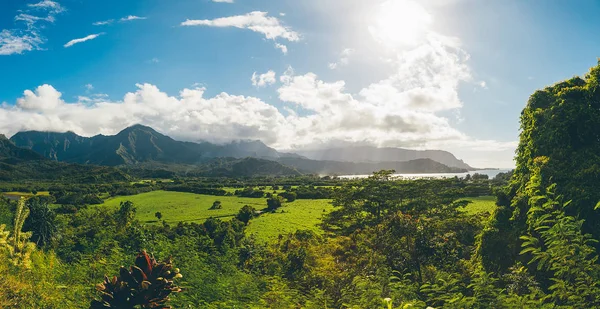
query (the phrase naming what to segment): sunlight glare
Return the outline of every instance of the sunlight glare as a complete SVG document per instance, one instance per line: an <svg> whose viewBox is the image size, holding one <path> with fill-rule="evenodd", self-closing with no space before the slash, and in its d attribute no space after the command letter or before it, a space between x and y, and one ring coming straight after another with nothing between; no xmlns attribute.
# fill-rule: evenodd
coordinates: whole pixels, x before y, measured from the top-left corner
<svg viewBox="0 0 600 309"><path fill-rule="evenodd" d="M381 4L369 29L374 38L389 48L393 48L416 45L419 41L425 38L428 28L432 21L432 16L421 6L415 2L410 0L390 0Z"/></svg>

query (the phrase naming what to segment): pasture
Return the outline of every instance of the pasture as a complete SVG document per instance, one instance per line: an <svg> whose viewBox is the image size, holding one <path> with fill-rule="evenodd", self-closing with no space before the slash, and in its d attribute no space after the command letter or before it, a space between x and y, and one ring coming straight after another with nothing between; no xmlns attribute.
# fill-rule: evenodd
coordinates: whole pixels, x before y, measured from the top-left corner
<svg viewBox="0 0 600 309"><path fill-rule="evenodd" d="M178 222L195 222L200 223L211 217L220 218L223 220L228 220L234 217L244 205L248 205L258 209L262 209L266 207L266 199L262 198L241 198L234 196L221 196L203 195L188 193L165 191L154 191L131 196L123 196L107 199L104 204L109 207L118 208L121 202L126 201L132 201L137 209L136 213L137 219L146 223L157 223L155 212L161 212L163 220L171 224L175 224ZM222 209L209 210L213 204L217 200L221 202Z"/></svg>
<svg viewBox="0 0 600 309"><path fill-rule="evenodd" d="M318 234L322 233L322 229L318 226L321 222L322 216L333 210L330 200L297 200L290 203L284 203L282 207L275 213L265 213L258 217L251 220L246 230L246 235L255 235L257 239L267 241L276 240L280 234L284 234L292 233L299 229L310 230Z"/></svg>
<svg viewBox="0 0 600 309"><path fill-rule="evenodd" d="M466 200L472 202L467 205L463 210L469 214L478 214L487 212L491 214L497 207L495 203L497 198L494 196L483 196L479 197L472 197L460 199L461 200Z"/></svg>

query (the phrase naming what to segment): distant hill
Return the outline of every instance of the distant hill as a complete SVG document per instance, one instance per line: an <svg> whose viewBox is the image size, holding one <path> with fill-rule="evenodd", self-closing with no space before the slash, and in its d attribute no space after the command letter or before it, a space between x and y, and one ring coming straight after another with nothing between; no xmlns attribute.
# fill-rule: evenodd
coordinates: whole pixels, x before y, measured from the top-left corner
<svg viewBox="0 0 600 309"><path fill-rule="evenodd" d="M365 175L370 174L376 171L385 170L394 170L398 173L456 173L467 172L467 169L450 167L430 159L419 159L403 162L395 162L361 163L333 161L324 161L296 158L281 158L279 162L297 169L302 172L315 174L336 175Z"/></svg>
<svg viewBox="0 0 600 309"><path fill-rule="evenodd" d="M194 173L209 176L294 175L299 172L321 174L368 174L383 169L393 169L400 173L429 173L462 172L473 169L446 151L419 151L391 148L355 147L301 152L304 156L297 154L279 152L259 141L238 141L222 145L206 142L197 143L177 141L146 126L136 124L112 136L99 135L92 137L83 137L71 132L62 133L31 131L17 133L10 139L15 145L35 152L45 158L61 162L107 166L131 167L130 171L140 175L147 175L142 169L153 169L165 175L173 172L180 173ZM253 160L245 158L262 159Z"/></svg>
<svg viewBox="0 0 600 309"><path fill-rule="evenodd" d="M450 152L439 150L414 150L398 148L381 148L366 146L355 147L335 148L316 150L303 150L296 152L299 154L313 160L330 160L348 162L402 162L420 159L429 159L443 164L447 166L452 167L469 170L476 170L464 162L458 159Z"/></svg>
<svg viewBox="0 0 600 309"><path fill-rule="evenodd" d="M18 147L4 136L0 134L0 181L46 180L58 180L68 182L90 183L95 182L127 181L131 178L125 173L115 168L86 165L69 164L57 162L44 158L37 153L31 150Z"/></svg>

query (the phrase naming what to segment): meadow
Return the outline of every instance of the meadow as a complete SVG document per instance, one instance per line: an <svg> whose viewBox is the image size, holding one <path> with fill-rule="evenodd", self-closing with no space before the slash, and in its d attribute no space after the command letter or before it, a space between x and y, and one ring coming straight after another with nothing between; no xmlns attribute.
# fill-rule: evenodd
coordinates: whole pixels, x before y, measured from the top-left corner
<svg viewBox="0 0 600 309"><path fill-rule="evenodd" d="M219 218L223 220L231 220L245 204L251 206L260 211L266 207L266 198L246 198L234 196L218 196L166 191L154 191L131 196L125 196L107 199L103 205L116 209L122 201L132 201L137 209L136 214L137 219L145 223L154 224L159 223L154 213L161 212L163 220L170 224L175 224L179 222L192 222L201 223L211 217ZM319 226L323 216L333 210L330 200L297 200L290 203L286 203L275 213L264 213L250 221L246 231L247 235L254 235L257 239L267 241L276 240L279 235L286 235L300 229L310 230L318 234L323 232ZM495 198L491 196L464 198L471 202L464 210L468 214L492 213L495 208ZM216 200L221 201L222 209L209 210Z"/></svg>
<svg viewBox="0 0 600 309"><path fill-rule="evenodd" d="M497 207L495 203L496 203L496 197L492 196L483 196L479 197L473 197L461 199L462 200L466 200L472 202L467 205L464 209L467 213L472 214L486 213L487 212L491 214L495 209Z"/></svg>
<svg viewBox="0 0 600 309"><path fill-rule="evenodd" d="M266 199L262 198L242 198L234 196L216 196L177 192L165 191L154 191L131 196L123 196L107 199L104 204L109 207L118 208L121 202L128 201L133 202L136 208L136 216L138 220L147 223L154 223L159 222L155 216L155 212L161 212L163 220L171 224L175 224L179 222L192 222L201 223L211 217L220 218L223 220L228 220L234 217L244 205L248 205L258 209L266 208ZM221 202L222 209L209 210L213 204L217 200Z"/></svg>
<svg viewBox="0 0 600 309"><path fill-rule="evenodd" d="M319 226L323 216L334 210L330 200L297 200L290 203L284 203L282 207L275 213L265 213L258 217L251 220L246 230L247 235L254 235L258 239L268 241L277 239L279 235L286 235L300 229L306 230L310 230L318 234L323 232Z"/></svg>

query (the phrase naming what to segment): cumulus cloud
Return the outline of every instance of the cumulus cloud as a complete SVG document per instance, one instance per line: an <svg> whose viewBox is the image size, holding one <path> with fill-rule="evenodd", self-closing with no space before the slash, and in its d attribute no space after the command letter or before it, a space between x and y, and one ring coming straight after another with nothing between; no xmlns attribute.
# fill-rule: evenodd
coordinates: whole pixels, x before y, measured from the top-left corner
<svg viewBox="0 0 600 309"><path fill-rule="evenodd" d="M263 74L257 74L257 72L254 72L251 79L253 86L258 87L256 88L266 87L267 85L271 85L275 83L276 81L276 74L274 71L270 70L269 71Z"/></svg>
<svg viewBox="0 0 600 309"><path fill-rule="evenodd" d="M70 47L76 44L82 43L87 41L95 39L104 34L105 33L99 33L97 34L92 34L87 36L83 38L74 39L66 43L64 46L66 48Z"/></svg>
<svg viewBox="0 0 600 309"><path fill-rule="evenodd" d="M263 34L268 39L274 40L279 38L294 42L300 40L300 35L288 27L284 26L278 18L270 16L269 17L267 12L255 11L247 14L220 18L209 20L191 20L189 19L181 23L181 26L197 26L220 27L233 27L242 29L246 29Z"/></svg>
<svg viewBox="0 0 600 309"><path fill-rule="evenodd" d="M4 29L0 30L0 55L4 55L21 54L28 51L40 50L42 45L46 40L42 33L43 26L37 25L40 23L54 23L56 15L65 11L65 9L58 2L47 0L36 3L28 4L26 9L17 11L20 13L15 16L14 20L18 25L25 24L25 29ZM44 14L42 17L36 14Z"/></svg>
<svg viewBox="0 0 600 309"><path fill-rule="evenodd" d="M234 3L234 0L212 0L212 2L221 3Z"/></svg>
<svg viewBox="0 0 600 309"><path fill-rule="evenodd" d="M353 53L354 55L355 50L351 48L346 48L341 52L339 61L331 63L328 65L331 70L336 69L342 66L344 66L349 64L350 57Z"/></svg>

